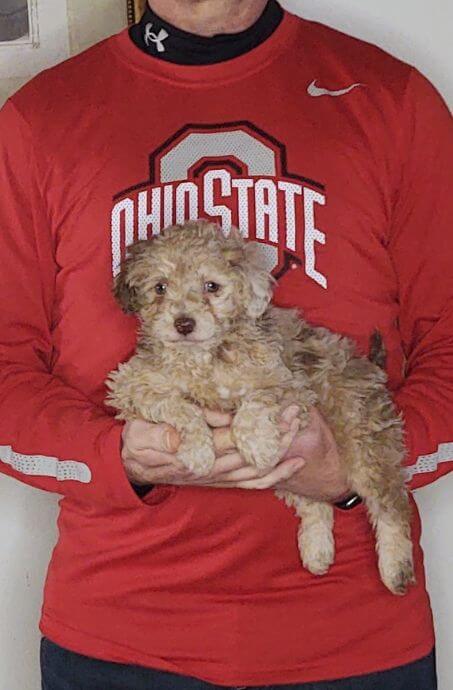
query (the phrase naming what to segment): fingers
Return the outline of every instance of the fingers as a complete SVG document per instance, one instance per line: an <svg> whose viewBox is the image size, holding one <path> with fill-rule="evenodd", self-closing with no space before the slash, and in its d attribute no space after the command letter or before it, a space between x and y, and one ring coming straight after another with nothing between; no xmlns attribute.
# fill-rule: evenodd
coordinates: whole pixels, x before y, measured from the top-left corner
<svg viewBox="0 0 453 690"><path fill-rule="evenodd" d="M204 409L206 422L212 427L215 447L218 454L214 467L207 477L196 477L179 462L175 454L180 444L180 437L175 428L167 424L154 424L141 420L136 420L126 423L123 432L123 457L127 473L130 479L137 483L165 483L201 485L217 487L230 487L249 489L263 489L270 488L291 477L305 464L301 458L292 458L279 463L276 467L265 473L252 466L247 466L235 448L231 432L232 416L228 413ZM299 428L299 421L297 417L300 408L296 405L290 405L282 412L280 426L282 433L280 458L285 455L292 444Z"/></svg>
<svg viewBox="0 0 453 690"><path fill-rule="evenodd" d="M204 482L199 482L211 486L219 486L220 484L225 487L236 488L239 483L248 480L252 480L264 475L258 471L254 466L242 466L220 474L217 476L210 476L209 478L205 478Z"/></svg>
<svg viewBox="0 0 453 690"><path fill-rule="evenodd" d="M219 456L223 455L226 451L235 449L235 445L232 436L231 431L232 415L216 410L210 410L205 407L203 411L208 425L213 428L213 438L216 451Z"/></svg>
<svg viewBox="0 0 453 690"><path fill-rule="evenodd" d="M280 444L280 458L283 458L286 454L291 446L296 436L300 426L299 420L296 417L290 424L288 432L283 435Z"/></svg>
<svg viewBox="0 0 453 690"><path fill-rule="evenodd" d="M167 424L155 424L147 422L143 420L135 420L126 424L123 433L123 439L125 443L136 451L153 448L158 451L164 451L170 453L175 453L179 446L181 438L175 428Z"/></svg>
<svg viewBox="0 0 453 690"><path fill-rule="evenodd" d="M287 480L291 477L303 467L306 462L300 458L293 458L278 465L265 476L243 481L238 483L238 488L249 489L265 489L272 488L281 481Z"/></svg>
<svg viewBox="0 0 453 690"><path fill-rule="evenodd" d="M192 483L192 474L182 465L168 465L146 467L140 463L131 460L127 465L126 470L127 476L132 483L140 485L155 484L169 484Z"/></svg>
<svg viewBox="0 0 453 690"><path fill-rule="evenodd" d="M152 449L137 450L133 454L133 459L145 467L148 466L152 467L169 466L181 467L183 466L174 454L168 453L164 451L159 451Z"/></svg>
<svg viewBox="0 0 453 690"><path fill-rule="evenodd" d="M211 471L212 476L217 477L224 474L228 472L234 471L246 466L244 460L238 452L227 453L221 456L216 459L212 472Z"/></svg>
<svg viewBox="0 0 453 690"><path fill-rule="evenodd" d="M169 453L175 453L178 449L181 440L179 435L175 428L167 424L155 424L157 425L150 424L145 442L145 447L149 447L159 451L165 451Z"/></svg>
<svg viewBox="0 0 453 690"><path fill-rule="evenodd" d="M210 476L216 476L220 474L241 468L248 473L251 469L255 476L260 472L255 467L246 465L245 462L236 450L231 435L231 431L229 427L225 428L215 429L213 433L216 450L218 451L219 455ZM281 437L280 454L280 458L286 454L298 432L300 423L298 419L294 419L291 423L288 431ZM225 453L227 451L234 451L234 452Z"/></svg>
<svg viewBox="0 0 453 690"><path fill-rule="evenodd" d="M279 428L282 434L284 434L290 431L292 423L298 418L299 411L299 407L296 405L291 405L282 412L279 423Z"/></svg>
<svg viewBox="0 0 453 690"><path fill-rule="evenodd" d="M204 408L203 410L205 418L209 426L214 428L230 426L232 421L232 415L223 412L218 410L211 410Z"/></svg>
<svg viewBox="0 0 453 690"><path fill-rule="evenodd" d="M135 420L125 425L124 435L130 445L134 446L137 451L148 448L175 454L179 446L181 439L175 428L167 424L155 424L140 420ZM220 411L203 409L208 425L214 428L214 438L216 447L219 453L234 449L234 444L231 434L232 415ZM299 410L298 405L290 405L283 412L281 418L281 428L284 434L292 430L292 423L297 417Z"/></svg>
<svg viewBox="0 0 453 690"><path fill-rule="evenodd" d="M259 490L272 488L277 484L290 478L304 466L305 462L302 458L292 458L281 463L274 468L264 476L260 476L257 469L253 467L243 467L224 474L217 480L211 480L205 484L215 488L231 488L254 489L259 489Z"/></svg>
<svg viewBox="0 0 453 690"><path fill-rule="evenodd" d="M287 407L282 413L281 417L281 421L289 425L290 425L293 420L296 419L299 412L299 405L293 404Z"/></svg>
<svg viewBox="0 0 453 690"><path fill-rule="evenodd" d="M227 426L228 427L213 428L213 436L215 448L219 456L223 455L227 451L235 449L235 444L233 440L231 431L231 427Z"/></svg>
<svg viewBox="0 0 453 690"><path fill-rule="evenodd" d="M232 473L236 472L241 468L246 469L244 461L240 455L236 452L226 454L216 459L213 469L210 471L208 475L200 477L194 477L193 481L190 481L191 484L202 486L212 486L214 482L224 481L224 477L228 477Z"/></svg>

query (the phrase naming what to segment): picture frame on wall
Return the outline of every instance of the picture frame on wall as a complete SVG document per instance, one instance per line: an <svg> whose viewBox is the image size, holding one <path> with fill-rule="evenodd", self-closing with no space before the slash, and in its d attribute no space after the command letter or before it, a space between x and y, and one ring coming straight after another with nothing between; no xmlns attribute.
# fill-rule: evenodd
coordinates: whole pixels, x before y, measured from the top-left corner
<svg viewBox="0 0 453 690"><path fill-rule="evenodd" d="M0 15L0 47L4 48L8 46L28 45L39 46L39 36L37 16L37 0L1 0L2 4Z"/></svg>
<svg viewBox="0 0 453 690"><path fill-rule="evenodd" d="M145 9L146 4L147 0L127 0L127 12L128 20L129 24L133 24L137 22L141 17Z"/></svg>
<svg viewBox="0 0 453 690"><path fill-rule="evenodd" d="M42 70L60 62L69 57L69 40L67 6L66 0L0 0L0 79L19 78L30 78Z"/></svg>

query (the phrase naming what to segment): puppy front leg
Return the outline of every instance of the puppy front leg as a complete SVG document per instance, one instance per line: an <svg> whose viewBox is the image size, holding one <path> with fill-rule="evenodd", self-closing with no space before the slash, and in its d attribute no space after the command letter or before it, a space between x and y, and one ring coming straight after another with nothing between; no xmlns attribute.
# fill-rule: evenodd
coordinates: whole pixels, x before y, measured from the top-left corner
<svg viewBox="0 0 453 690"><path fill-rule="evenodd" d="M334 561L335 551L333 532L334 509L331 505L299 496L287 491L279 490L275 492L277 496L285 501L287 505L294 508L296 513L301 520L298 532L298 542L300 557L305 568L315 575L325 574Z"/></svg>
<svg viewBox="0 0 453 690"><path fill-rule="evenodd" d="M254 392L243 399L234 417L232 425L232 434L235 444L241 455L248 464L253 465L260 469L267 469L276 465L280 458L281 433L279 427L279 420L281 413L281 405L278 395L271 390Z"/></svg>
<svg viewBox="0 0 453 690"><path fill-rule="evenodd" d="M143 364L138 357L133 357L130 361L122 365L115 371L110 373L107 383L110 392L108 398L109 403L118 410L117 418L125 420L141 419L155 423L166 423L176 428L182 437L177 456L186 467L200 476L208 473L215 462L215 452L212 433L200 408L169 388L172 384L158 372L150 371L143 375Z"/></svg>
<svg viewBox="0 0 453 690"><path fill-rule="evenodd" d="M166 422L176 428L182 438L177 454L178 459L190 470L200 477L209 473L215 463L215 448L212 433L204 417L202 410L195 404L188 401L181 396L173 396L154 400L151 404L149 412L152 417L152 421Z"/></svg>
<svg viewBox="0 0 453 690"><path fill-rule="evenodd" d="M279 427L283 410L295 403L298 407L299 430L303 430L310 421L310 408L316 401L316 395L296 379L293 384L285 389L277 387L255 391L243 398L233 420L232 427L233 439L240 453L247 463L264 470L274 467L281 460L281 442L283 434Z"/></svg>

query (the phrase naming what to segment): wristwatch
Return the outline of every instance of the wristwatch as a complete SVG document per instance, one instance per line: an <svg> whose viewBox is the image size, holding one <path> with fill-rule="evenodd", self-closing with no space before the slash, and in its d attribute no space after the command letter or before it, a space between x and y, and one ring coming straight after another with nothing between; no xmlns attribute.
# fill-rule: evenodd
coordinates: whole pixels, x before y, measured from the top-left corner
<svg viewBox="0 0 453 690"><path fill-rule="evenodd" d="M356 494L350 494L347 498L340 501L334 503L334 506L340 509L345 511L350 510L358 505L362 503L362 498Z"/></svg>

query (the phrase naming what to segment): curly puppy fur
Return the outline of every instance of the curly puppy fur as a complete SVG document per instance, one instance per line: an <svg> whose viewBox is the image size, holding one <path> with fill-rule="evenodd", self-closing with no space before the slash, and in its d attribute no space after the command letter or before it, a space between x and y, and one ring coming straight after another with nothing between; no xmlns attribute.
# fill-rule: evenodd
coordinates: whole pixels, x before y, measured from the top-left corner
<svg viewBox="0 0 453 690"><path fill-rule="evenodd" d="M212 435L200 407L235 412L232 430L236 446L247 462L264 469L277 464L281 439L278 422L282 408L294 402L299 406L302 426L308 422L310 406L317 405L334 433L351 488L363 498L376 534L379 573L384 584L395 594L403 594L414 580L409 505L401 466L404 453L402 423L392 404L382 369L373 362L356 355L352 341L321 328L310 327L295 310L278 309L270 305L273 281L260 262L258 245L244 242L235 229L226 238L216 225L200 221L169 227L157 238L132 244L115 284L115 295L126 312L137 313L141 325L137 353L108 377L109 403L119 411L118 416L122 420L141 419L172 424L182 434L178 457L187 467L201 475L209 472L215 459ZM325 573L334 560L333 509L329 504L306 499L281 490L276 494L294 508L301 521L297 539L303 565L316 575ZM381 360L382 349L375 337L374 360Z"/></svg>

